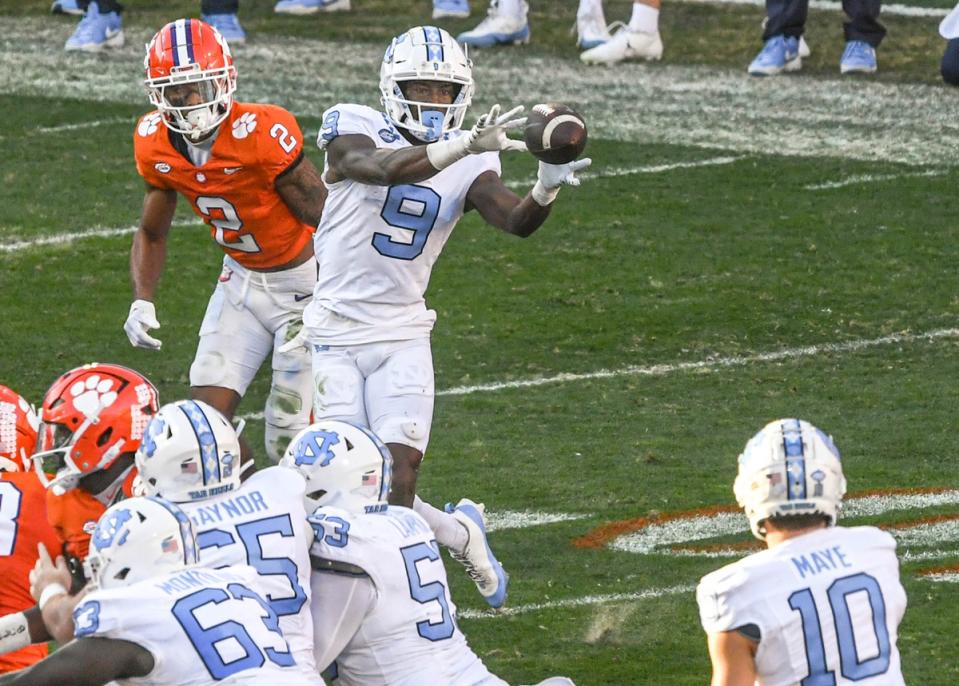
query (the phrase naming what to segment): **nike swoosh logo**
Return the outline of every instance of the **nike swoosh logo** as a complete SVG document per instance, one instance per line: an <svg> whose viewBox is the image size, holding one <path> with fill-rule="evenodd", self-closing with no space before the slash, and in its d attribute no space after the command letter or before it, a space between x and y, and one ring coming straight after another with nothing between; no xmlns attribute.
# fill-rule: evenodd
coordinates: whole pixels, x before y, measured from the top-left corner
<svg viewBox="0 0 959 686"><path fill-rule="evenodd" d="M229 175L230 175L234 174L242 169L242 167L238 167L234 168L224 168L224 172Z"/></svg>
<svg viewBox="0 0 959 686"><path fill-rule="evenodd" d="M301 295L294 295L294 299L296 302L300 302L312 296L312 292L311 294Z"/></svg>

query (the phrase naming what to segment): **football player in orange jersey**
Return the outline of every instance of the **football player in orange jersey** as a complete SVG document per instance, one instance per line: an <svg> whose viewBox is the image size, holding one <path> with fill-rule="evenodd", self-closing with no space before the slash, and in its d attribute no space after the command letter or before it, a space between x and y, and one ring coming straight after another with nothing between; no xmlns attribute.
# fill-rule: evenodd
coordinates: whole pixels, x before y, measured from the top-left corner
<svg viewBox="0 0 959 686"><path fill-rule="evenodd" d="M134 470L134 455L149 421L158 410L157 392L153 385L139 373L119 365L91 364L66 372L47 390L41 407L37 449L32 458L36 476L46 488L46 514L58 538L46 540L30 577L32 595L38 602L38 610L27 610L26 616L42 617L42 622L29 623L29 642L68 641L73 635L72 611L81 596L85 581L80 563L87 555L90 537L98 519L110 505L130 494ZM11 626L10 615L0 618L0 635ZM53 561L46 550L64 552ZM0 654L10 649L0 636Z"/></svg>
<svg viewBox="0 0 959 686"><path fill-rule="evenodd" d="M313 396L310 357L303 347L284 353L275 349L295 336L302 324L302 311L311 297L318 267L313 257L312 233L320 219L327 191L314 164L303 155L303 136L293 115L279 106L235 102L236 72L227 43L215 29L197 19L180 19L164 26L148 44L145 65L150 100L158 109L141 117L133 137L137 169L147 184L143 212L131 252L131 274L135 296L124 328L133 346L159 349L162 343L147 332L160 326L153 303L166 255L166 243L179 193L189 201L194 212L210 226L211 237L225 250L223 269L200 328L200 340L190 372L191 394L232 419L240 400L263 361L272 352L273 381L265 409L266 453L278 461L291 437L309 424Z"/></svg>
<svg viewBox="0 0 959 686"><path fill-rule="evenodd" d="M38 612L24 613L36 604L31 596L28 576L38 557L38 543L56 549L60 542L47 520L44 487L32 470L30 457L35 447L39 422L33 409L20 395L0 384L0 556L3 571L0 581L0 650L10 649L16 651L0 656L0 673L19 670L43 659L48 652L46 644L30 645L28 626L32 620L37 630L42 626Z"/></svg>

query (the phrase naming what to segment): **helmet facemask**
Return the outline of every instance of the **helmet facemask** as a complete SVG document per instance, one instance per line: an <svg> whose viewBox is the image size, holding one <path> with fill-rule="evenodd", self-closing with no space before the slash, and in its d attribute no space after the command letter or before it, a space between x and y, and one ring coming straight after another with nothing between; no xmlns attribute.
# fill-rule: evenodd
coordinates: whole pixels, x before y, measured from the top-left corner
<svg viewBox="0 0 959 686"><path fill-rule="evenodd" d="M219 126L229 115L236 87L235 70L232 66L216 70L199 70L196 65L191 65L182 73L173 74L164 78L150 79L146 82L151 103L162 113L168 128L195 141L205 137Z"/></svg>

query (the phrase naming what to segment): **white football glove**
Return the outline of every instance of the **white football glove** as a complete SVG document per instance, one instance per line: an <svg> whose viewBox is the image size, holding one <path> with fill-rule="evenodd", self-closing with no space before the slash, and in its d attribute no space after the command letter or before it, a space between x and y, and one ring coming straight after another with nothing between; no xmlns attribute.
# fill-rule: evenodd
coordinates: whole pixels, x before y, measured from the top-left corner
<svg viewBox="0 0 959 686"><path fill-rule="evenodd" d="M430 163L438 170L444 169L456 161L470 154L501 151L526 151L526 145L524 141L508 138L508 132L523 128L528 120L522 115L524 106L518 106L501 115L498 103L486 114L482 115L467 134L448 141L440 141L427 145L426 150Z"/></svg>
<svg viewBox="0 0 959 686"><path fill-rule="evenodd" d="M156 317L154 303L139 299L132 302L124 328L130 342L135 347L160 350L162 342L148 334L148 330L161 327Z"/></svg>
<svg viewBox="0 0 959 686"><path fill-rule="evenodd" d="M575 173L589 167L591 163L591 158L585 158L568 163L555 165L539 161L537 181L531 193L533 198L539 205L544 206L551 204L555 199L561 186L566 185L576 186L580 185L580 180Z"/></svg>

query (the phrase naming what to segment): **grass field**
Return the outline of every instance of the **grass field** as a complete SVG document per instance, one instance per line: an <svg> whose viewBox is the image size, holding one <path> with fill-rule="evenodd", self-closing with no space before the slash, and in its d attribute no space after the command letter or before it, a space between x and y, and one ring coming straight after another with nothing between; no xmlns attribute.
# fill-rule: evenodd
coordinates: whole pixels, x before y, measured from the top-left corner
<svg viewBox="0 0 959 686"><path fill-rule="evenodd" d="M590 123L592 169L578 189L564 189L546 227L525 242L498 233L471 216L461 221L434 272L427 300L440 313L433 344L438 390L433 436L420 480L422 497L437 504L467 496L486 502L497 530L490 538L512 577L508 612L491 613L453 562L449 572L465 633L492 670L512 683L533 683L551 673L569 674L579 684L707 684L709 665L692 590L701 575L743 554L747 523L671 530L667 522L705 516L706 509L731 505L736 456L752 433L777 416L802 416L835 435L853 494L886 497L855 502L849 522L883 525L898 537L909 606L899 640L907 683L934 686L959 684L955 620L959 613L959 512L957 428L959 227L956 221L957 95L937 82L938 18L889 15L877 79L839 80L840 16L836 11L812 10L808 35L814 56L797 76L757 82L744 71L757 48L761 7L668 2L663 11L664 63L595 70L580 67L568 33L577 3L533 1L534 43L528 47L476 53L479 107L558 99L580 108ZM0 0L0 237L0 380L36 400L60 371L94 360L124 363L147 373L168 401L185 395L198 326L218 270L220 252L182 202L157 303L163 352L133 350L121 330L130 300L126 259L143 192L132 162L132 125L149 107L140 87L141 46L164 21L196 12L196 2L128 3L126 48L99 56L67 56L60 51L74 21L46 15L47 2ZM350 17L273 18L269 2L243 1L241 14L252 41L237 51L241 99L276 102L291 109L312 138L325 108L342 100L376 105L377 64L388 36L428 18L428 0L357 0ZM519 155L504 159L504 178L524 193L535 177L533 160ZM261 374L242 406L257 445L267 378ZM629 2L608 2L607 19L625 18ZM477 17L448 25L454 32L472 25ZM607 526L630 520L618 537Z"/></svg>

